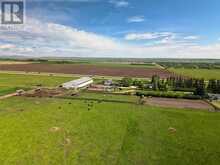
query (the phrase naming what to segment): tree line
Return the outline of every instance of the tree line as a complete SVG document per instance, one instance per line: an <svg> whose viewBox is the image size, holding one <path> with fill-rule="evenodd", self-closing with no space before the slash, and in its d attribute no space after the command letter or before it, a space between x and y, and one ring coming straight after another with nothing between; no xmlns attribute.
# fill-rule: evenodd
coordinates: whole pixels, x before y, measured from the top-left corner
<svg viewBox="0 0 220 165"><path fill-rule="evenodd" d="M180 91L193 92L195 96L196 95L202 96L206 96L208 92L211 93L220 94L220 80L217 80L213 79L208 81L208 82L203 79L192 78L188 78L180 76L175 76L162 79L157 75L153 75L150 81L133 79L131 78L123 78L120 82L121 85L125 87L133 86L137 86L138 88L143 90L146 89L150 89L156 91Z"/></svg>

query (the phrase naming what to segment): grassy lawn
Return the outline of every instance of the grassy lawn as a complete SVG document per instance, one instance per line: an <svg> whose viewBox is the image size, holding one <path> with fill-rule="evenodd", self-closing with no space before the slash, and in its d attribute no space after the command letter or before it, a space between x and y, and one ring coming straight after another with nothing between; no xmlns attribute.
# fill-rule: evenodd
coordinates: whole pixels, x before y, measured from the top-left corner
<svg viewBox="0 0 220 165"><path fill-rule="evenodd" d="M14 74L0 73L0 88L3 87L32 87L40 84L43 86L49 86L47 87L57 86L67 81L73 80L75 78L71 77L64 77L52 76L34 75L30 75Z"/></svg>
<svg viewBox="0 0 220 165"><path fill-rule="evenodd" d="M173 68L169 69L169 70L178 74L180 74L186 76L197 78L203 78L207 80L210 79L220 79L220 70L218 69L186 69L176 68Z"/></svg>
<svg viewBox="0 0 220 165"><path fill-rule="evenodd" d="M66 164L70 165L79 164L119 164L123 165L130 164L139 164L182 165L195 164L199 165L214 164L218 165L220 161L220 127L219 123L220 117L220 113L201 112L170 109L166 109L118 103L94 103L93 108L88 112L88 103L81 101L62 99L44 99L16 97L0 101L0 163L5 165L18 164L26 165L33 164L55 165ZM176 133L171 133L167 128L172 127L177 130Z"/></svg>

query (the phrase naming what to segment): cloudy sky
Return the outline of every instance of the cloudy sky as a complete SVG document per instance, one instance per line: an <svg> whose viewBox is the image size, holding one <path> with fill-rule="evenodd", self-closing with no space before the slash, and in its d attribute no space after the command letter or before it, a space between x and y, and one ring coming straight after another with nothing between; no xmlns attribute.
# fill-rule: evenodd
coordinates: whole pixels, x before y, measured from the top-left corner
<svg viewBox="0 0 220 165"><path fill-rule="evenodd" d="M220 0L123 0L26 0L26 21L23 28L14 30L0 30L0 56L7 56L12 55L33 56L38 57L45 56L74 57L117 57L150 58L216 58L220 59L220 12L219 8L220 4Z"/></svg>

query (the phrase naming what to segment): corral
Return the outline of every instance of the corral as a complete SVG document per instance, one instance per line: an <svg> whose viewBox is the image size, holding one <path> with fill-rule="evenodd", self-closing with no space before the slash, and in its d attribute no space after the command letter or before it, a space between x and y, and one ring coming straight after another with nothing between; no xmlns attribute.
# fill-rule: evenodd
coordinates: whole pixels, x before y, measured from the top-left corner
<svg viewBox="0 0 220 165"><path fill-rule="evenodd" d="M88 65L68 64L13 64L11 65L0 65L0 70L7 71L15 71L34 72L38 72L59 73L72 74L89 75L110 76L120 77L124 77L128 76L133 77L147 78L151 78L154 75L158 75L162 78L166 78L173 75L172 73L168 71L163 69L153 68L146 68L116 67L102 66Z"/></svg>

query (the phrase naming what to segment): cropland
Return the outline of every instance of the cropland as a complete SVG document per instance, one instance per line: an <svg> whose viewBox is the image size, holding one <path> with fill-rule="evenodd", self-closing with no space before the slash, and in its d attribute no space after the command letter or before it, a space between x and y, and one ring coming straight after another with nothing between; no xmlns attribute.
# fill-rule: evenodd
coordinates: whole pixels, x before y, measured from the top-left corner
<svg viewBox="0 0 220 165"><path fill-rule="evenodd" d="M33 72L37 72L58 73L70 74L87 75L94 75L103 76L124 77L129 77L146 78L150 78L154 75L158 75L162 78L165 78L170 76L174 74L166 70L159 68L130 67L122 66L124 67L119 66L99 65L78 64L49 64L39 63L35 63L33 64L22 64L0 65L0 70L5 71L14 71Z"/></svg>

